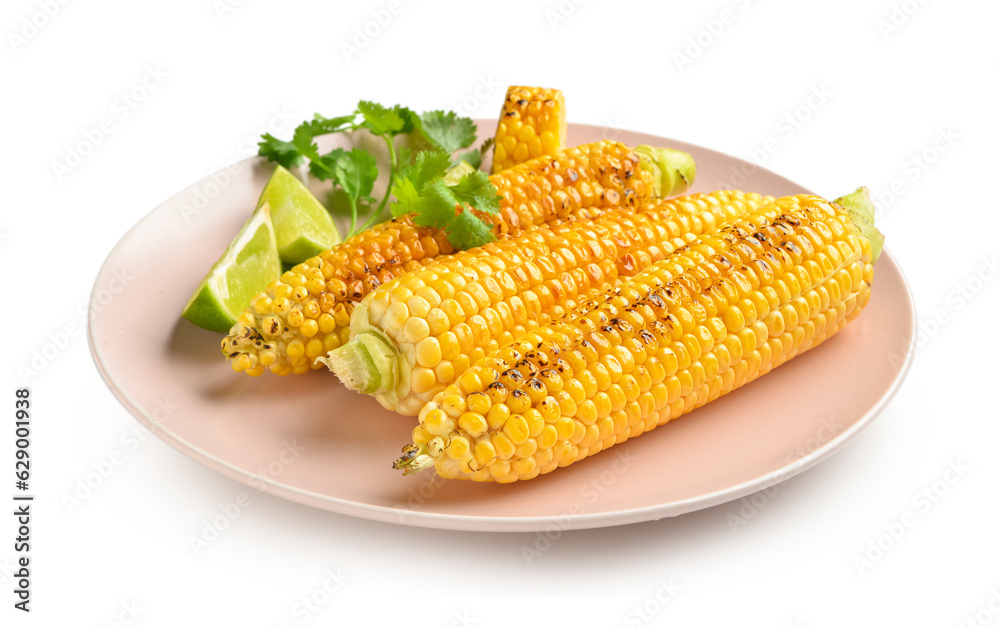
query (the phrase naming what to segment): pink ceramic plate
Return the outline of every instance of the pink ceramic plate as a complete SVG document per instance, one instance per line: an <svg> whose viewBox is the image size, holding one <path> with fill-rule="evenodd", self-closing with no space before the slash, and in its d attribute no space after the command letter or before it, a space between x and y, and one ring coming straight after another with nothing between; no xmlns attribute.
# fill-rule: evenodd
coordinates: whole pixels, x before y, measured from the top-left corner
<svg viewBox="0 0 1000 627"><path fill-rule="evenodd" d="M409 437L416 420L387 412L372 399L345 390L332 374L318 371L302 376L252 378L232 371L219 352L220 335L194 327L179 315L193 289L248 216L272 168L252 158L193 185L145 216L112 250L95 283L89 332L94 359L111 390L138 420L171 445L206 466L260 490L318 508L369 519L445 529L523 531L611 526L674 516L736 499L799 473L838 450L870 423L895 393L909 366L914 328L913 305L904 279L892 256L885 252L877 265L872 300L860 318L831 340L753 383L651 433L576 464L528 482L510 485L434 480L428 472L405 478L390 466ZM569 125L569 145L605 138L677 147L690 152L698 162L697 192L729 186L777 196L805 192L801 186L743 161L704 148L650 135L583 125ZM494 121L480 123L482 134L493 133ZM822 190L834 196L851 190Z"/></svg>

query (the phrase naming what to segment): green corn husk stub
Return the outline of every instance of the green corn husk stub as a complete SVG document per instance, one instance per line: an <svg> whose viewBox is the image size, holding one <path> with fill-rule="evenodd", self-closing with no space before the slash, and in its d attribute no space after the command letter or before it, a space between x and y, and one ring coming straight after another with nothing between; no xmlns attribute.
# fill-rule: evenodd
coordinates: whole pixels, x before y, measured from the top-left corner
<svg viewBox="0 0 1000 627"><path fill-rule="evenodd" d="M869 189L862 186L850 194L840 197L834 201L846 210L863 235L871 241L872 263L876 262L880 255L884 245L885 236L874 226L875 212L875 207L871 199Z"/></svg>

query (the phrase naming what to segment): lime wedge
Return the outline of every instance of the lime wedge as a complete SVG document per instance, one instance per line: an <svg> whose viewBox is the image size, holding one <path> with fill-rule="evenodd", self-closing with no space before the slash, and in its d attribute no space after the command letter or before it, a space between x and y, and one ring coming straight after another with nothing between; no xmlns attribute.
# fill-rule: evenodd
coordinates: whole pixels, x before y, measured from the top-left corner
<svg viewBox="0 0 1000 627"><path fill-rule="evenodd" d="M271 216L281 260L290 264L300 263L326 250L341 240L340 235L329 213L298 178L279 165L275 170L265 186L258 202L258 208L266 202L271 208Z"/></svg>
<svg viewBox="0 0 1000 627"><path fill-rule="evenodd" d="M281 268L274 229L270 219L270 206L266 203L256 209L250 219L246 222L225 252L202 281L183 310L182 316L200 327L217 332L228 332L236 322L238 317L257 294L265 290L268 284L280 276Z"/></svg>

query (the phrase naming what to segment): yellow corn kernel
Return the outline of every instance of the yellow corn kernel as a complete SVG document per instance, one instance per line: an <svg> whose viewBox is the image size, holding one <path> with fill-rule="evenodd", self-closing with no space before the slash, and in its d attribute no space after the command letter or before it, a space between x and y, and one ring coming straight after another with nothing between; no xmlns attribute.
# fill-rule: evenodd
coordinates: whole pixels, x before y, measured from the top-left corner
<svg viewBox="0 0 1000 627"><path fill-rule="evenodd" d="M507 435L512 443L516 445L521 444L528 439L530 432L526 421L524 417L520 415L511 415L504 424L503 429L503 433Z"/></svg>
<svg viewBox="0 0 1000 627"><path fill-rule="evenodd" d="M502 349L489 353L459 378L458 392L466 397L481 392L491 401L488 415L507 416L501 431L493 432L489 441L505 465L458 473L465 478L503 482L528 479L596 453L667 422L741 386L827 339L855 317L870 298L870 284L852 277L871 275L870 248L841 208L805 194L764 204L717 232L702 235L681 250L666 255L602 297L536 327ZM555 358L567 374L550 395L542 372L552 368ZM435 467L451 472L451 457L435 459ZM469 372L478 388L467 390L460 384ZM795 255L779 247L794 241Z"/></svg>
<svg viewBox="0 0 1000 627"><path fill-rule="evenodd" d="M488 427L487 421L481 414L474 412L465 412L459 419L459 427L473 437L478 437L486 432Z"/></svg>

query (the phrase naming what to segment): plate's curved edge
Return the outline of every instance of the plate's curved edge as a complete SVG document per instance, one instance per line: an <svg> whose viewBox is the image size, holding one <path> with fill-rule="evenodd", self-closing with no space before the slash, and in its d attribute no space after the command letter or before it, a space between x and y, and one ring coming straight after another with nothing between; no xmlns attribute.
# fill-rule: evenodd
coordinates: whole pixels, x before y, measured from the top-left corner
<svg viewBox="0 0 1000 627"><path fill-rule="evenodd" d="M220 459L180 438L151 417L123 391L112 383L113 378L103 365L94 337L94 323L89 313L93 308L98 287L114 254L132 231L136 230L155 212L154 208L125 232L106 257L95 278L88 309L87 333L91 356L107 387L134 417L172 447L194 460L229 478L245 484L263 484L273 488L262 492L301 504L340 514L381 522L445 530L504 532L542 532L553 524L551 517L530 517L508 518L438 514L378 506L341 499L296 488L246 471ZM610 512L567 516L573 522L564 530L579 530L624 525L676 516L726 503L787 480L819 463L851 441L881 413L900 388L912 365L917 329L917 316L909 281L887 247L882 254L890 258L902 282L909 305L912 328L904 361L891 386L865 415L839 436L807 455L773 472L745 483L690 499L650 507ZM709 148L663 138L683 148L688 146L732 159L743 160ZM211 178L211 174L171 196L157 207L167 203ZM801 185L769 170L758 167L794 187L808 189ZM586 130L601 131L603 127L585 124L573 124ZM260 158L250 157L235 163L250 163Z"/></svg>
<svg viewBox="0 0 1000 627"><path fill-rule="evenodd" d="M229 478L245 484L264 484L275 490L262 491L313 508L320 502L327 511L381 522L436 529L499 532L542 532L552 525L551 517L522 517L518 518L484 517L438 514L377 506L340 499L304 490L253 474L230 464L183 440L158 423L121 390L111 385L111 377L101 362L88 323L88 341L95 364L109 389L135 418L172 447L196 461ZM884 250L891 260L903 283L913 324L908 349L901 367L891 386L867 414L839 436L809 454L769 474L735 486L691 499L650 507L607 513L583 514L567 517L571 522L566 531L625 525L677 516L726 503L787 480L812 467L842 448L875 420L892 399L906 378L913 360L917 328L915 305L907 279L889 251Z"/></svg>

